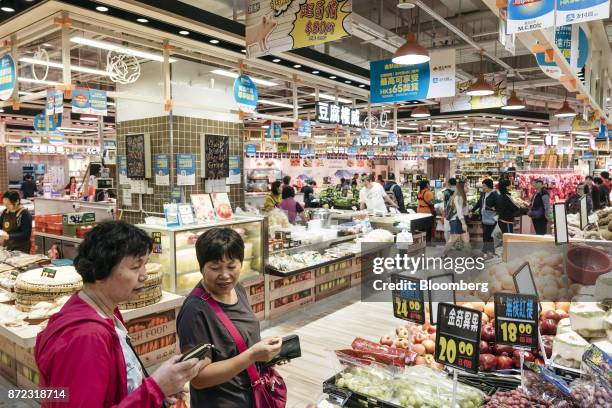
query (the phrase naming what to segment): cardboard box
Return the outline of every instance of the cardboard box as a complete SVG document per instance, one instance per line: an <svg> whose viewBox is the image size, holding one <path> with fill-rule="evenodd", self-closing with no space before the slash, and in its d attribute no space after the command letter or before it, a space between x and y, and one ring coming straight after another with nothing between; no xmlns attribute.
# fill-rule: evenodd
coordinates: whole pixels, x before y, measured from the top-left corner
<svg viewBox="0 0 612 408"><path fill-rule="evenodd" d="M180 352L178 339L174 343L170 345L139 356L145 368L151 367L161 363Z"/></svg>
<svg viewBox="0 0 612 408"><path fill-rule="evenodd" d="M288 304L275 308L271 304L270 318L273 319L277 318L285 314L290 312L301 308L306 305L314 302L314 288L311 295L303 298L297 301L288 303Z"/></svg>

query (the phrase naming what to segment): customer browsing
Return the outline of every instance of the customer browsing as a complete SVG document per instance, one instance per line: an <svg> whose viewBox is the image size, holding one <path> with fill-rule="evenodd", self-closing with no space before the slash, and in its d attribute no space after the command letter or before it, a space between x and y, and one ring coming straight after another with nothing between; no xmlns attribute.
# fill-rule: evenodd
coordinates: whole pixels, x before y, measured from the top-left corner
<svg viewBox="0 0 612 408"><path fill-rule="evenodd" d="M362 178L363 186L360 191L359 196L360 209L362 210L366 209L372 211L387 213L387 204L391 207L398 209L398 205L393 202L388 196L383 187L380 183L374 182L374 177L371 175L367 175Z"/></svg>

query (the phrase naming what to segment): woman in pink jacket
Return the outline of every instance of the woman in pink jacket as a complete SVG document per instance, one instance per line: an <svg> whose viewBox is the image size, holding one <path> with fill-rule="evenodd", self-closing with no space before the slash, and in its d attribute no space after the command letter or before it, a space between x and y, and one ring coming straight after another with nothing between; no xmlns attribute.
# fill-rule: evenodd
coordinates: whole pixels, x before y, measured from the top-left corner
<svg viewBox="0 0 612 408"><path fill-rule="evenodd" d="M175 356L164 363L149 377L145 369L131 345L118 305L138 295L144 286L147 275L145 268L152 246L152 240L145 232L132 225L119 221L111 221L100 224L87 234L74 261L75 268L83 279L83 289L71 297L62 309L50 319L47 328L38 335L35 348L35 359L40 372L40 387L66 388L67 401L45 402L42 407L79 407L96 408L119 407L160 408L165 402L173 403L182 392L184 385L197 375L207 362L194 359L179 363L179 356Z"/></svg>

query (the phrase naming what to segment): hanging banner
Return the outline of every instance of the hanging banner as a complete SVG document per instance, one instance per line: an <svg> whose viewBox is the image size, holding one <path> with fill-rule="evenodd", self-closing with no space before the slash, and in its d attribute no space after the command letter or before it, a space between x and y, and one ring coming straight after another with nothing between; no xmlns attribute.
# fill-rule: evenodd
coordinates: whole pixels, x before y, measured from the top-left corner
<svg viewBox="0 0 612 408"><path fill-rule="evenodd" d="M542 29L552 27L555 22L555 0L510 0L507 4L507 30L508 34L518 33Z"/></svg>
<svg viewBox="0 0 612 408"><path fill-rule="evenodd" d="M446 98L442 98L440 104L441 113L496 108L504 106L506 102L506 76L503 72L502 74L486 74L485 79L495 88L495 93L489 96L469 96L465 94L471 85L473 81L466 81L457 84L457 89L454 97Z"/></svg>
<svg viewBox="0 0 612 408"><path fill-rule="evenodd" d="M107 115L108 111L107 110L107 92L102 90L91 89L89 90L90 104L90 111L89 113L94 115L103 116Z"/></svg>
<svg viewBox="0 0 612 408"><path fill-rule="evenodd" d="M571 60L571 45L576 39L572 38L572 25L562 26L557 28L555 35L555 43L569 63ZM582 28L579 28L578 33L578 53L576 71L577 72L585 66L589 52L589 43L586 34ZM544 53L535 53L537 63L545 74L554 79L559 79L563 73L554 61L550 62L546 62Z"/></svg>
<svg viewBox="0 0 612 408"><path fill-rule="evenodd" d="M576 115L573 119L571 126L571 131L586 131L596 129L598 128L598 121L595 117L594 112L591 112L589 115L587 120L584 119L583 115Z"/></svg>
<svg viewBox="0 0 612 408"><path fill-rule="evenodd" d="M10 54L6 54L0 58L0 99L5 101L9 99L12 95L13 91L17 84L17 74L16 65L14 60Z"/></svg>
<svg viewBox="0 0 612 408"><path fill-rule="evenodd" d="M310 138L311 136L312 130L312 126L311 121L307 120L299 120L298 125L298 137L303 138Z"/></svg>
<svg viewBox="0 0 612 408"><path fill-rule="evenodd" d="M195 161L195 154L176 154L177 180L177 185L181 186L186 185L195 185L195 172L196 168Z"/></svg>
<svg viewBox="0 0 612 408"><path fill-rule="evenodd" d="M455 69L456 51L454 50L434 51L430 52L431 61L425 63L411 66L395 64L390 60L370 61L371 103L386 103L416 100L430 98L455 96Z"/></svg>
<svg viewBox="0 0 612 408"><path fill-rule="evenodd" d="M515 34L508 34L507 29L507 24L505 20L500 18L499 21L499 29L498 38L499 42L503 45L506 50L513 55L515 54L516 48L515 44L516 36Z"/></svg>
<svg viewBox="0 0 612 408"><path fill-rule="evenodd" d="M45 113L39 113L34 117L33 122L33 127L35 131L39 133L44 132L54 132L57 130L58 124L53 116L48 116L45 123Z"/></svg>
<svg viewBox="0 0 612 408"><path fill-rule="evenodd" d="M560 26L596 20L608 19L610 10L610 4L609 0L558 0L557 9L557 15L556 24Z"/></svg>
<svg viewBox="0 0 612 408"><path fill-rule="evenodd" d="M274 123L266 129L265 137L268 139L280 140L282 135L282 127L280 123Z"/></svg>
<svg viewBox="0 0 612 408"><path fill-rule="evenodd" d="M234 99L239 108L242 112L251 113L256 110L258 99L258 94L256 85L249 76L243 74L237 77L235 81L233 90L234 94Z"/></svg>
<svg viewBox="0 0 612 408"><path fill-rule="evenodd" d="M551 113L549 121L550 132L554 132L558 133L563 132L569 132L572 128L573 118L560 118L553 116L555 115Z"/></svg>
<svg viewBox="0 0 612 408"><path fill-rule="evenodd" d="M90 93L89 89L82 89L78 88L71 91L71 99L72 113L89 114L91 110Z"/></svg>
<svg viewBox="0 0 612 408"><path fill-rule="evenodd" d="M249 0L247 5L246 24L246 52L248 58L255 58L273 53L277 53L310 46L340 39L352 35L352 0Z"/></svg>
<svg viewBox="0 0 612 408"><path fill-rule="evenodd" d="M255 157L256 153L256 145L254 144L245 144L244 148L246 156L249 157Z"/></svg>
<svg viewBox="0 0 612 408"><path fill-rule="evenodd" d="M155 185L162 186L169 186L170 184L169 168L170 156L167 154L159 154L154 156L155 164Z"/></svg>
<svg viewBox="0 0 612 408"><path fill-rule="evenodd" d="M508 130L504 128L501 128L498 132L498 143L501 145L506 145L508 142Z"/></svg>
<svg viewBox="0 0 612 408"><path fill-rule="evenodd" d="M127 157L124 155L119 155L117 158L119 178L119 184L122 185L129 184L129 180L127 176Z"/></svg>

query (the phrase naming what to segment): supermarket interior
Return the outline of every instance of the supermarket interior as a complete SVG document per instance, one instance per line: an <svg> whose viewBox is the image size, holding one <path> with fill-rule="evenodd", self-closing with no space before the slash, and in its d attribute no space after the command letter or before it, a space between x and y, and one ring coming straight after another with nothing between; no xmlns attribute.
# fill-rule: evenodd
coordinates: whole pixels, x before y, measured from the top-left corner
<svg viewBox="0 0 612 408"><path fill-rule="evenodd" d="M612 407L612 23L609 0L129 0L0 0L0 301L0 407L334 408Z"/></svg>

